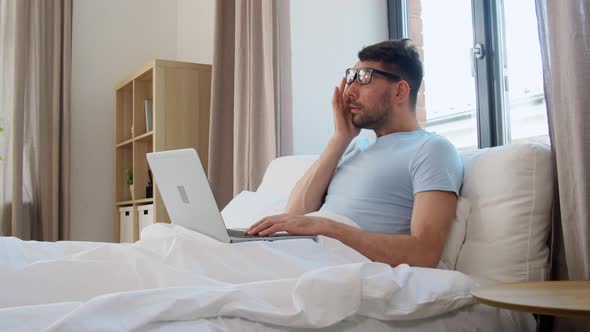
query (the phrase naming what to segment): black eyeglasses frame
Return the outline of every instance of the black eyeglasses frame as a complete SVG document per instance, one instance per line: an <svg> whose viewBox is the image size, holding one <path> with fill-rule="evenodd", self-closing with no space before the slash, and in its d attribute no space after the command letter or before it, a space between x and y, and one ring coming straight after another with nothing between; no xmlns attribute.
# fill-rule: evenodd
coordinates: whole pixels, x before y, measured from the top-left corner
<svg viewBox="0 0 590 332"><path fill-rule="evenodd" d="M356 80L361 85L369 84L372 79L372 75L376 73L377 74L390 79L394 81L400 81L404 79L401 76L369 67L363 67L359 68L348 68L345 72L346 84L350 85ZM366 70L370 72L370 76L368 81L366 83L362 83L359 79L358 72L361 70ZM352 82L348 82L349 72L355 70L354 75L351 81Z"/></svg>

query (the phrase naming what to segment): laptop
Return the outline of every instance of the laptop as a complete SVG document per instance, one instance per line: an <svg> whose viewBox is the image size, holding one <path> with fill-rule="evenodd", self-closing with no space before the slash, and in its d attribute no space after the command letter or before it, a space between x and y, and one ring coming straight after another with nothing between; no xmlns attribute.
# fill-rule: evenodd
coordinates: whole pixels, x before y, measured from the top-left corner
<svg viewBox="0 0 590 332"><path fill-rule="evenodd" d="M233 243L249 241L269 241L302 238L315 239L315 236L299 236L282 233L269 236L246 235L242 230L227 229L214 197L207 178L196 150L192 148L159 152L147 153L147 159L155 181L172 223L203 234L225 243Z"/></svg>

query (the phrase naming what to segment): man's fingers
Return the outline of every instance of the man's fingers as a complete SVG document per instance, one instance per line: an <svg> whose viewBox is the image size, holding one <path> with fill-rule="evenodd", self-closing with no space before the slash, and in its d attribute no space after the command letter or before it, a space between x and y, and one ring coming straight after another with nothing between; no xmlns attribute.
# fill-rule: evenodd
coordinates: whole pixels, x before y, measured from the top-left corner
<svg viewBox="0 0 590 332"><path fill-rule="evenodd" d="M250 233L253 229L257 227L266 221L271 220L273 220L277 218L282 218L288 214L278 214L280 215L275 215L267 216L263 218L249 227L246 231L246 233Z"/></svg>
<svg viewBox="0 0 590 332"><path fill-rule="evenodd" d="M253 224L246 230L246 233L248 233L252 230L260 225L268 219L270 217L266 216L268 217L265 217Z"/></svg>
<svg viewBox="0 0 590 332"><path fill-rule="evenodd" d="M271 235L277 232L286 230L286 223L277 223L272 226L264 230L259 233L260 236L266 236Z"/></svg>
<svg viewBox="0 0 590 332"><path fill-rule="evenodd" d="M254 235L258 233L259 231L264 229L268 227L269 226L266 226L268 222L268 220L264 220L263 222L257 225L246 231L246 234L250 235Z"/></svg>
<svg viewBox="0 0 590 332"><path fill-rule="evenodd" d="M335 87L334 90L332 99L332 103L333 107L338 107L339 105L339 100L341 100L341 95L339 92L339 91L338 87Z"/></svg>
<svg viewBox="0 0 590 332"><path fill-rule="evenodd" d="M339 86L335 87L335 90L334 90L332 102L333 106L338 107L342 107L342 103L345 85L346 85L346 81L345 77L343 77L340 82Z"/></svg>
<svg viewBox="0 0 590 332"><path fill-rule="evenodd" d="M276 220L274 221L268 221L259 226L253 230L252 231L250 235L261 235L261 233L274 226L279 223L281 222Z"/></svg>
<svg viewBox="0 0 590 332"><path fill-rule="evenodd" d="M256 234L260 231L271 226L267 225L270 223L272 224L272 220L268 219L270 218L266 218L257 225L246 232L247 234L251 235Z"/></svg>
<svg viewBox="0 0 590 332"><path fill-rule="evenodd" d="M269 218L266 220L261 224L252 229L252 230L247 232L247 234L252 235L258 234L262 231L276 224L281 222L281 218Z"/></svg>

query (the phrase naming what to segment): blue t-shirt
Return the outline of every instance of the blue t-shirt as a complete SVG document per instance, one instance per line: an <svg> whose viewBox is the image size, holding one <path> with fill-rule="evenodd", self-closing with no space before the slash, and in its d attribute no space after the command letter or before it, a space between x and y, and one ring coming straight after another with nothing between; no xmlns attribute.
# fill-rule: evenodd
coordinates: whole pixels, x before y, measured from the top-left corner
<svg viewBox="0 0 590 332"><path fill-rule="evenodd" d="M454 192L458 195L462 184L463 176L463 164L454 146L447 139L421 129L413 132L393 133L379 137L373 144L367 144L366 140L358 140L347 149L339 163L329 185L324 203L320 210L331 211L352 219L365 231L392 234L410 234L410 226L415 193L434 190Z"/></svg>

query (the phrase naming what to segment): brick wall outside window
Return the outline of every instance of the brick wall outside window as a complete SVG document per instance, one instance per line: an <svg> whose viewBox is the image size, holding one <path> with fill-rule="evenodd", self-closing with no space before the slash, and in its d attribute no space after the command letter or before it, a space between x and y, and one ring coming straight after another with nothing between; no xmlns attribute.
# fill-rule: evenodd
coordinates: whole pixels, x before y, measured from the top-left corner
<svg viewBox="0 0 590 332"><path fill-rule="evenodd" d="M409 7L410 37L415 45L418 49L420 57L424 65L424 51L423 46L424 46L422 30L423 23L422 22L422 17L421 0L409 0L408 3ZM422 126L426 120L425 95L425 83L423 79L418 95L416 110L416 118ZM423 71L427 71L425 67Z"/></svg>

